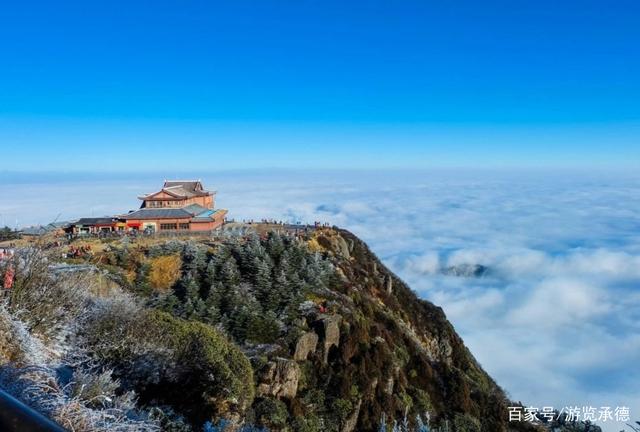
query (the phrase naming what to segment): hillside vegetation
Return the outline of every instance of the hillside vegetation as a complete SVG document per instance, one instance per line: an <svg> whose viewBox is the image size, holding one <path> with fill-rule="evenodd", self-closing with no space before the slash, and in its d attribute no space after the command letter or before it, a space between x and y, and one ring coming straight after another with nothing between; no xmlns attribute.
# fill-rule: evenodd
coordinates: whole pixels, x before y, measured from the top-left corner
<svg viewBox="0 0 640 432"><path fill-rule="evenodd" d="M210 240L106 241L90 256L69 263L91 265L90 270L73 271L74 266L51 267L63 250L22 249L10 264L16 269L16 284L5 296L0 311L0 385L71 430L161 430L184 431L217 430L326 431L335 432L396 430L485 431L489 432L539 430L542 426L507 421L509 401L504 393L475 360L440 308L418 298L405 284L385 268L364 243L345 230L323 229L300 235L270 233L214 242ZM597 430L588 424L560 425L560 430Z"/></svg>

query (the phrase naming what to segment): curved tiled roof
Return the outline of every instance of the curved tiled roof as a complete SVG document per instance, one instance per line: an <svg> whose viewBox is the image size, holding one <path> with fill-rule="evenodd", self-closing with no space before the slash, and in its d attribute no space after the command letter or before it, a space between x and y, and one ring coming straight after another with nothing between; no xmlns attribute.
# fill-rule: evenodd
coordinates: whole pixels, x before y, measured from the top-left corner
<svg viewBox="0 0 640 432"><path fill-rule="evenodd" d="M161 192L165 192L167 194L177 198L190 198L196 196L203 196L212 195L215 193L204 189L200 180L165 180L162 188L160 191L152 193L139 197L139 199L151 199L151 197Z"/></svg>
<svg viewBox="0 0 640 432"><path fill-rule="evenodd" d="M190 218L194 215L188 211L181 208L160 208L156 209L152 208L143 208L123 216L121 217L124 219L177 219Z"/></svg>

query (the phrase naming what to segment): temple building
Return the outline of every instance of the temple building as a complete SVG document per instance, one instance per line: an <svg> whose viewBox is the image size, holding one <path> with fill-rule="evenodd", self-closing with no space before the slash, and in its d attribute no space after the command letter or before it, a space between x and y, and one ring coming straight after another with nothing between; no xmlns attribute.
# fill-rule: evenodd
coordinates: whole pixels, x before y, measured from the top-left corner
<svg viewBox="0 0 640 432"><path fill-rule="evenodd" d="M189 180L181 181L177 180L165 181L163 186L160 191L138 197L142 202L141 208L182 208L194 204L210 209L214 209L214 202L215 192L205 191L200 180Z"/></svg>
<svg viewBox="0 0 640 432"><path fill-rule="evenodd" d="M158 232L211 231L221 226L224 222L227 210L214 208L215 192L205 190L200 180L172 180L165 182L159 191L138 197L142 202L140 208L127 214L112 217L84 218L70 224L65 228L65 232L75 235L98 234L117 232L143 231L149 233Z"/></svg>
<svg viewBox="0 0 640 432"><path fill-rule="evenodd" d="M127 230L135 230L159 232L174 231L212 231L223 224L227 211L222 209L214 210L215 192L205 190L200 180L171 180L164 182L163 186L159 191L138 197L142 202L140 209L119 217L125 221Z"/></svg>

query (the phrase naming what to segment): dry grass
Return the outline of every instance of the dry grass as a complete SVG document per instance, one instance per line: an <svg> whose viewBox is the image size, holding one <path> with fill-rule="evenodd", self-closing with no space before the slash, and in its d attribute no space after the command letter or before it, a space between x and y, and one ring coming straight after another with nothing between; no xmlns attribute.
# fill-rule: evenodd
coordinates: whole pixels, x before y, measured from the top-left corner
<svg viewBox="0 0 640 432"><path fill-rule="evenodd" d="M166 291L174 285L180 276L181 272L182 261L179 255L167 255L150 259L150 264L151 268L149 276L149 282L152 288L162 291Z"/></svg>

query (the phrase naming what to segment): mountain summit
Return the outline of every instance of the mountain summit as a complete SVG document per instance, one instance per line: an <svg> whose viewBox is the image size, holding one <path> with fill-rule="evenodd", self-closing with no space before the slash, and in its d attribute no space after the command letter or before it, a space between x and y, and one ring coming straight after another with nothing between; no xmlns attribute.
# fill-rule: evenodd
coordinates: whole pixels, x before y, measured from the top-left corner
<svg viewBox="0 0 640 432"><path fill-rule="evenodd" d="M0 271L15 270L15 282L1 308L0 382L4 388L64 426L74 430L214 430L333 431L339 432L396 430L486 431L491 432L536 430L542 426L508 421L509 399L473 357L440 308L417 297L399 278L387 269L360 239L344 229L254 224L240 231L222 231L219 236L161 238L79 239L68 245L53 243L19 248L11 260L3 262Z"/></svg>

